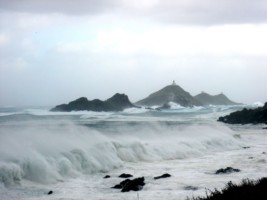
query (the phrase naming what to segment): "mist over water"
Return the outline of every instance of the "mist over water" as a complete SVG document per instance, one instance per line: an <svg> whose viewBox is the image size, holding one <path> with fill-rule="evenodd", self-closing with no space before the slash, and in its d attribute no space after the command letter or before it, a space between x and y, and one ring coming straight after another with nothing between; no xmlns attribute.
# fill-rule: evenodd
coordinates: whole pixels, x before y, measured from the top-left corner
<svg viewBox="0 0 267 200"><path fill-rule="evenodd" d="M143 109L128 109L120 113L88 112L52 113L46 110L38 109L29 109L17 112L13 110L0 116L0 186L6 188L11 188L19 184L23 189L24 181L47 185L56 184L85 176L90 176L94 177L98 174L111 173L115 170L126 168L129 162L138 165L145 163L162 163L177 160L197 159L211 154L239 150L245 145L237 132L227 126L216 121L217 117L236 109L241 109L241 107L205 107L185 108L174 106L173 110L153 111Z"/></svg>

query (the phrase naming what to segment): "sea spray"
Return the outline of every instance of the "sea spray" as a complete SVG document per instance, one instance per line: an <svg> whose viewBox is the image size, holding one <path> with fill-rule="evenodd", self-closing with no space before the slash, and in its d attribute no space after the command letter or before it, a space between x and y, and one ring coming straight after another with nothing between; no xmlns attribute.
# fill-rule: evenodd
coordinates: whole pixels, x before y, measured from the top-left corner
<svg viewBox="0 0 267 200"><path fill-rule="evenodd" d="M53 183L66 178L78 176L81 174L91 174L101 172L107 172L115 168L122 166L124 162L135 162L144 161L146 162L164 160L189 158L210 153L211 152L238 148L241 146L239 141L233 137L233 133L229 128L219 125L198 125L182 126L179 124L170 126L159 123L142 123L138 126L130 126L128 122L122 126L118 126L110 132L108 129L95 129L82 125L78 125L68 121L46 121L46 126L37 122L30 121L25 123L23 127L19 126L3 126L0 131L0 181L7 186L18 182L23 179L41 183Z"/></svg>

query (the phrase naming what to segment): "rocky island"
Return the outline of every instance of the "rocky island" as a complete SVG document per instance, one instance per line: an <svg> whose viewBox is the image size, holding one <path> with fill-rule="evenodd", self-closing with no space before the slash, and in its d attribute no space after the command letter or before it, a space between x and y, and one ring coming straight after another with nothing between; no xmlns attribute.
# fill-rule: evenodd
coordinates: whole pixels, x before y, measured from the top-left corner
<svg viewBox="0 0 267 200"><path fill-rule="evenodd" d="M173 102L185 107L199 106L203 105L197 100L193 98L190 93L185 91L184 89L174 83L165 87L158 91L151 94L146 98L139 101L135 103L136 105L145 106L152 106L156 105L161 106L168 104L169 102Z"/></svg>
<svg viewBox="0 0 267 200"><path fill-rule="evenodd" d="M266 102L263 107L261 107L254 109L250 109L244 108L243 110L234 112L226 116L222 117L219 118L218 121L231 124L254 124L263 123L267 124L267 102Z"/></svg>
<svg viewBox="0 0 267 200"><path fill-rule="evenodd" d="M218 105L238 105L240 104L233 101L232 101L222 93L214 96L208 94L203 92L202 93L195 96L193 96L178 85L177 85L174 80L172 84L165 87L158 91L151 94L146 98L139 101L135 103L136 105L145 106L161 106L161 108L166 109L170 107L169 104L171 102L178 104L185 107L199 106Z"/></svg>
<svg viewBox="0 0 267 200"><path fill-rule="evenodd" d="M149 95L148 97L136 102L135 105L130 102L128 96L124 94L116 94L110 98L104 101L97 99L91 101L84 97L79 98L66 104L57 105L57 106L51 109L51 111L60 111L64 112L85 110L90 111L97 111L95 112L104 111L121 111L127 108L142 106L150 107L153 106L159 106L158 110L163 109L169 109L171 103L174 103L184 107L202 106L213 105L239 105L227 98L224 94L215 95L213 96L203 92L199 95L193 96L178 85L173 80L173 83Z"/></svg>
<svg viewBox="0 0 267 200"><path fill-rule="evenodd" d="M232 101L222 93L217 95L211 95L207 93L203 92L201 92L201 93L193 97L197 100L203 105L205 106L212 105L240 105L240 103L237 103Z"/></svg>
<svg viewBox="0 0 267 200"><path fill-rule="evenodd" d="M85 110L90 111L98 111L96 112L105 111L121 111L127 108L136 107L136 106L132 104L129 100L128 96L124 94L120 94L118 93L116 94L110 98L104 101L97 99L90 101L85 97L78 98L77 100L72 101L67 104L62 104L55 107L50 110L53 111L60 111L62 112L79 111Z"/></svg>

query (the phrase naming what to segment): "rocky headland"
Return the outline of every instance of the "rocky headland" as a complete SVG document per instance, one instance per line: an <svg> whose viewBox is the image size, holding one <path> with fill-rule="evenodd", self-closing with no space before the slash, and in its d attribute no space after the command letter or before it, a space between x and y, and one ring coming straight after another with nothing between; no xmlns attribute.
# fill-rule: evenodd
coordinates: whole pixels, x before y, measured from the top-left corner
<svg viewBox="0 0 267 200"><path fill-rule="evenodd" d="M263 123L267 124L267 102L266 102L263 107L261 107L254 109L250 109L244 108L243 110L234 112L229 114L229 115L222 117L221 117L217 120L219 121L230 124L254 124Z"/></svg>

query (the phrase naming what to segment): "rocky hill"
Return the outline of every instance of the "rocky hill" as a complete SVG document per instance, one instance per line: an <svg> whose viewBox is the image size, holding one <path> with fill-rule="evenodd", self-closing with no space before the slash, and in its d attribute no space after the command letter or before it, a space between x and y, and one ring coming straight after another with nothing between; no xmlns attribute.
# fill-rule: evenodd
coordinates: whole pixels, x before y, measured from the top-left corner
<svg viewBox="0 0 267 200"><path fill-rule="evenodd" d="M173 102L185 107L198 106L202 105L200 102L193 97L192 97L190 93L187 92L179 86L174 83L171 85L169 85L158 91L154 93L153 93L146 98L139 101L135 103L136 105L145 106L152 106L157 105L161 106L170 102Z"/></svg>
<svg viewBox="0 0 267 200"><path fill-rule="evenodd" d="M232 101L227 97L223 94L222 93L217 95L211 95L207 93L203 92L199 94L193 97L203 105L205 106L208 105L238 105L240 104Z"/></svg>
<svg viewBox="0 0 267 200"><path fill-rule="evenodd" d="M127 108L134 107L135 107L129 100L127 95L118 93L113 96L105 101L100 101L102 100L97 99L90 101L86 98L82 97L74 101L72 101L67 104L62 104L55 107L50 110L52 111L61 111L65 112L74 111L79 111L83 110L92 111L121 111Z"/></svg>

